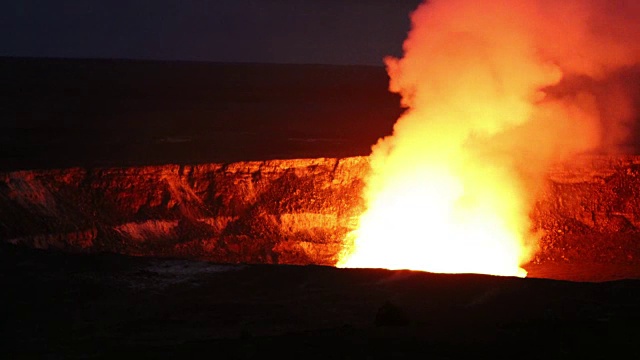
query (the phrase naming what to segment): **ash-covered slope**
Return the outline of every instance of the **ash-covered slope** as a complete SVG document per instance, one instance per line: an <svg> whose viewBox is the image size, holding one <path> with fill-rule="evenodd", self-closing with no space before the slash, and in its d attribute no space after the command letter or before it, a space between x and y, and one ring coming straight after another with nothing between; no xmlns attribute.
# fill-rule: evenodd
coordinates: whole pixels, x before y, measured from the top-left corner
<svg viewBox="0 0 640 360"><path fill-rule="evenodd" d="M335 264L346 233L355 228L357 217L364 209L361 193L369 166L367 157L329 158L115 168L79 168L7 172L0 174L0 237L2 241L39 248L52 248L75 252L113 252L136 255L201 258L228 263ZM536 229L544 234L534 263L555 262L591 262L633 264L640 262L640 156L586 156L551 170L545 189L531 215Z"/></svg>

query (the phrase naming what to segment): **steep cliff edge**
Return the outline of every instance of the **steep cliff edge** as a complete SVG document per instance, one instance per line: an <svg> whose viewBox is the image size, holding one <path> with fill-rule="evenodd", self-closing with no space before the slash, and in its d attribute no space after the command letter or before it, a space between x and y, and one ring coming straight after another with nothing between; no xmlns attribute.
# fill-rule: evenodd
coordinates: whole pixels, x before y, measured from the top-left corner
<svg viewBox="0 0 640 360"><path fill-rule="evenodd" d="M136 255L195 257L224 262L320 264L334 264L344 236L352 227L354 219L363 207L359 194L363 185L362 179L368 168L367 158L355 157L342 159L307 159L205 164L93 169L75 168L58 170L9 172L0 174L0 238L11 243L41 248L54 248L78 252L105 251Z"/></svg>
<svg viewBox="0 0 640 360"><path fill-rule="evenodd" d="M22 171L0 173L0 241L40 248L52 248L75 252L114 252L133 255L203 258L220 262L303 264L335 265L345 234L354 228L357 217L365 208L360 196L369 166L367 157L329 158L115 168L80 168ZM538 255L533 261L594 262L636 263L640 261L640 156L588 156L551 170L545 187L531 215L536 229L543 234Z"/></svg>
<svg viewBox="0 0 640 360"><path fill-rule="evenodd" d="M540 250L534 262L552 261L632 264L640 264L640 156L621 156L583 156L566 163L557 165L549 171L546 184L531 215L536 229L541 231Z"/></svg>

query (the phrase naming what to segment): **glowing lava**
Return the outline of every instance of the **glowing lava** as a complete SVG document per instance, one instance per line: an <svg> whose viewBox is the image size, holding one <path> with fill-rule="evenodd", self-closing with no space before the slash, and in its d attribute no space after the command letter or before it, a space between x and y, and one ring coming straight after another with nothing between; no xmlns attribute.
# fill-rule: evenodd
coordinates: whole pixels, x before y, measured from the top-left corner
<svg viewBox="0 0 640 360"><path fill-rule="evenodd" d="M483 273L487 274L525 276L526 272L519 265L528 260L532 250L532 237L529 233L528 208L528 197L522 194L523 190L516 174L510 173L508 168L476 160L466 159L464 151L449 155L438 160L428 156L420 156L396 158L397 153L392 150L391 154L376 155L382 157L375 166L376 171L368 181L368 209L360 218L359 229L351 233L354 250L339 266L352 267L378 267L392 269L409 269L448 273Z"/></svg>
<svg viewBox="0 0 640 360"><path fill-rule="evenodd" d="M404 57L386 59L391 91L401 94L406 111L395 125L393 135L379 140L371 154L371 174L367 179L364 197L368 208L359 220L359 227L345 238L345 251L337 266L422 270L451 273L480 273L514 276L527 276L522 267L536 251L537 236L531 232L530 212L549 165L600 145L604 123L625 123L623 117L602 118L611 99L601 98L593 86L620 69L638 62L640 51L631 34L640 34L640 27L625 14L640 14L640 7L633 2L620 2L627 10L622 12L605 1L487 0L430 0L411 13L412 28L404 45ZM614 33L605 26L614 17L619 17Z"/></svg>

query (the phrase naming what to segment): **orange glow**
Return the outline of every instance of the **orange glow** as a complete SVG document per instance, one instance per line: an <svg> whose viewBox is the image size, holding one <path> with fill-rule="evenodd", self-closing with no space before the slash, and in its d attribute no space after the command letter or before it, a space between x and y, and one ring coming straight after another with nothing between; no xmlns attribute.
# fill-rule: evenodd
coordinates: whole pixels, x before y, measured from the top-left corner
<svg viewBox="0 0 640 360"><path fill-rule="evenodd" d="M604 122L625 122L622 118L602 119L605 102L627 104L623 99L608 99L593 91L593 85L619 69L637 63L640 53L630 34L639 33L637 24L627 23L637 28L618 32L626 36L602 40L613 35L604 27L590 26L589 21L603 22L611 16L605 1L487 0L429 0L412 14L412 28L404 44L404 57L386 59L391 91L402 94L402 104L408 109L395 125L393 135L380 139L372 149L371 168L364 193L367 209L360 217L358 229L348 234L338 266L420 270L450 273L479 273L524 277L527 273L522 267L536 251L537 234L532 233L529 215L549 164L600 146ZM604 54L600 49L617 49L617 53ZM632 12L639 13L640 7L629 5ZM592 81L565 81L572 78ZM628 117L629 111L618 111L623 115ZM600 29L603 33L589 33Z"/></svg>
<svg viewBox="0 0 640 360"><path fill-rule="evenodd" d="M382 267L392 269L410 269L449 273L466 272L478 272L490 274L523 276L527 273L518 266L526 258L528 251L518 236L523 230L517 219L521 205L518 196L511 196L508 183L495 181L499 174L476 178L479 183L470 190L465 190L465 175L452 173L452 168L426 165L419 170L408 165L407 171L394 173L387 184L370 200L369 209L360 219L360 228L351 236L356 236L356 252L342 265L350 267Z"/></svg>
<svg viewBox="0 0 640 360"><path fill-rule="evenodd" d="M391 269L409 269L449 273L484 273L488 274L525 276L526 272L519 265L528 259L532 249L528 238L527 202L522 199L519 181L507 169L480 162L466 162L464 152L459 152L437 162L427 156L406 156L396 159L392 156L383 158L384 164L378 164L378 172L368 180L368 210L360 218L359 229L349 235L353 238L355 251L338 265L346 267L379 267Z"/></svg>

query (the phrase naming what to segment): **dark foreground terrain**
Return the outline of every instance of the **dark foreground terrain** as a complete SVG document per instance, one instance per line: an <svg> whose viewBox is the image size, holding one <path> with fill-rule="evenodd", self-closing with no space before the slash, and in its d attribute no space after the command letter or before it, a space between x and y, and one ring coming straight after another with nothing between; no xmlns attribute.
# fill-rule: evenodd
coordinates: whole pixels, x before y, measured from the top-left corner
<svg viewBox="0 0 640 360"><path fill-rule="evenodd" d="M637 343L640 333L640 279L599 282L576 282L545 279L500 277L477 275L452 275L372 269L341 269L319 266L229 265L181 260L129 257L118 255L68 255L2 245L0 256L0 285L3 289L3 353L6 358L36 357L47 358L111 358L123 355L150 358L182 358L206 356L213 358L262 358L266 356L327 359L332 358L413 358L420 355L435 358L482 358L489 356L520 358L636 358L640 353Z"/></svg>

